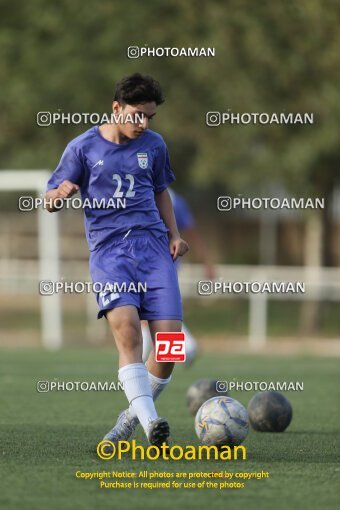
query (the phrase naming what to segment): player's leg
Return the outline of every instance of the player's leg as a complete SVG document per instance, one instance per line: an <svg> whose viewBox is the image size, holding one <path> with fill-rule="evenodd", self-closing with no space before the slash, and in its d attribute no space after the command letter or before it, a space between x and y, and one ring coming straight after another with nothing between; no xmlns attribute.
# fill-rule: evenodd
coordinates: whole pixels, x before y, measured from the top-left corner
<svg viewBox="0 0 340 510"><path fill-rule="evenodd" d="M137 281L147 282L147 292L143 292L140 296L140 318L154 323L154 334L158 330L165 331L175 327L174 331L180 331L182 316L181 301L176 270L169 252L168 238L165 234L160 237L149 234L133 240L134 252L139 261L138 268ZM117 423L110 433L115 437L124 434L127 439L138 422L138 414L133 403L129 408L121 413ZM149 382L155 393L159 394L169 381L173 366L166 373L154 374L148 374ZM172 322L173 321L177 324L173 326ZM164 429L165 434L169 429Z"/></svg>
<svg viewBox="0 0 340 510"><path fill-rule="evenodd" d="M132 306L121 306L113 309L107 312L106 316L113 334L119 354L119 378L123 385L125 393L135 416L141 424L150 442L154 444L160 444L165 441L169 434L169 428L166 420L158 417L154 404L151 388L148 376L148 372L142 361L142 338L138 313L136 307ZM122 412L114 429L104 437L114 441L125 438L126 434L130 435L130 431L126 427L126 421ZM117 425L121 425L118 428L122 430L117 430ZM125 429L125 434L122 435L123 429Z"/></svg>
<svg viewBox="0 0 340 510"><path fill-rule="evenodd" d="M171 380L171 375L175 365L175 363L164 363L166 362L159 363L155 361L154 349L152 349L146 364L149 380L151 387L154 402L170 382ZM181 321L177 320L155 320L153 321L149 321L152 343L154 346L156 332L177 332L181 331ZM125 412L129 419L135 426L139 423L134 420L138 419L133 407L131 405Z"/></svg>
<svg viewBox="0 0 340 510"><path fill-rule="evenodd" d="M113 335L119 355L119 369L129 364L136 363L140 363L142 358L142 347L140 323L138 312L135 306L127 305L111 309L106 312L106 317Z"/></svg>
<svg viewBox="0 0 340 510"><path fill-rule="evenodd" d="M176 363L170 362L166 363L164 362L160 363L155 360L155 354L154 349L152 349L146 364L149 374L149 379L154 400L155 401L171 381L172 373ZM149 322L150 331L154 347L155 343L155 337L157 332L180 332L182 328L182 322L179 320L155 320Z"/></svg>
<svg viewBox="0 0 340 510"><path fill-rule="evenodd" d="M177 274L175 266L169 251L169 241L167 235L149 237L148 243L148 258L141 267L141 275L147 274L148 289L143 296L141 303L141 319L148 319L151 336L154 344L156 333L169 331L180 332L182 323L182 306ZM146 364L149 372L149 378L152 389L154 400L158 398L160 394L169 383L171 379L171 375L174 367L174 363L156 363L154 355L153 349Z"/></svg>
<svg viewBox="0 0 340 510"><path fill-rule="evenodd" d="M197 342L193 336L191 332L183 322L182 324L182 331L185 335L186 359L185 366L191 365L196 358L198 349ZM154 346L151 335L149 327L146 321L142 321L141 326L142 330L143 344L143 361L146 363L150 356L154 358L154 354L153 350Z"/></svg>
<svg viewBox="0 0 340 510"><path fill-rule="evenodd" d="M185 335L186 358L186 360L185 365L188 366L193 362L197 355L198 348L197 343L197 342L189 330L183 322L182 327L182 331Z"/></svg>
<svg viewBox="0 0 340 510"><path fill-rule="evenodd" d="M141 321L141 327L143 343L143 353L142 358L144 363L146 363L153 348L153 344L152 339L150 332L149 325L147 321Z"/></svg>
<svg viewBox="0 0 340 510"><path fill-rule="evenodd" d="M155 358L154 349L150 352L146 365L150 374L157 378L166 379L170 378L175 365L176 363L156 362ZM182 321L178 320L150 320L149 323L150 330L153 346L155 345L155 337L157 332L178 332L182 331Z"/></svg>

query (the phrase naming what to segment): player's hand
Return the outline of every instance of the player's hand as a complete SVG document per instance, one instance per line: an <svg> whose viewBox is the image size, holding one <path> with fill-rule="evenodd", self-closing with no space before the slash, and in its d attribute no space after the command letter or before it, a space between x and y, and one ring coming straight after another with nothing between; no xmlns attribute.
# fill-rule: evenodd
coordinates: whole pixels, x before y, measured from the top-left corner
<svg viewBox="0 0 340 510"><path fill-rule="evenodd" d="M66 180L61 183L57 189L57 197L55 198L59 198L64 199L72 197L73 195L79 191L79 186L67 180Z"/></svg>
<svg viewBox="0 0 340 510"><path fill-rule="evenodd" d="M188 244L182 239L178 236L174 237L170 237L169 243L170 253L171 254L174 261L179 257L177 256L183 256L189 249Z"/></svg>

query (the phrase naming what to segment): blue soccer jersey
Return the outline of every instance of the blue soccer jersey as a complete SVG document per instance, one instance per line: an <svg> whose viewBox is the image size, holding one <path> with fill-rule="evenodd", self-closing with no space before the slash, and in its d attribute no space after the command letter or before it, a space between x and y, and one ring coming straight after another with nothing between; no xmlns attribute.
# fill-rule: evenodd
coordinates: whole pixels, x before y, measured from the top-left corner
<svg viewBox="0 0 340 510"><path fill-rule="evenodd" d="M130 231L143 230L157 233L167 233L167 228L161 218L155 202L155 194L165 190L175 178L171 168L166 144L160 135L148 129L138 138L122 144L110 142L101 135L97 125L73 140L67 145L60 162L48 182L47 190L57 188L65 179L79 185L84 207L86 235L90 251L94 250L112 237L119 236Z"/></svg>

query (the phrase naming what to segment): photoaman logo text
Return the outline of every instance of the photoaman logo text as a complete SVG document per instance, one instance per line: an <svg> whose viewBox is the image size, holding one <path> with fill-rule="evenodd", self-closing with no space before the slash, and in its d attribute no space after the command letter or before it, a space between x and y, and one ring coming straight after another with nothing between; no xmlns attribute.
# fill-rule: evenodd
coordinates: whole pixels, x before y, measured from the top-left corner
<svg viewBox="0 0 340 510"><path fill-rule="evenodd" d="M202 460L246 460L246 449L243 445L233 446L224 445L220 446L209 445L197 445L199 446L189 445L184 446L176 445L169 446L165 443L161 446L150 445L146 447L137 444L134 438L132 441L120 441L116 444L109 440L102 440L97 446L97 456L104 460L110 460L114 458L121 461L124 456L127 456L133 460L148 460L152 461L160 459L165 460L185 460L189 461Z"/></svg>

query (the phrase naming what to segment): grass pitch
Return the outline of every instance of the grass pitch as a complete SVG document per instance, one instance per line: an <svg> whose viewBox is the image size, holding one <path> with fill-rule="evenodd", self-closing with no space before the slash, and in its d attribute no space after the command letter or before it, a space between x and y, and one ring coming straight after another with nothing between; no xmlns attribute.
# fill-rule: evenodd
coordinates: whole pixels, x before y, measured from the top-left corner
<svg viewBox="0 0 340 510"><path fill-rule="evenodd" d="M1 449L0 463L1 474L0 509L65 510L128 508L158 509L191 508L278 510L289 509L327 509L338 508L340 480L339 438L340 408L339 360L324 358L274 358L255 356L204 355L189 369L178 366L171 384L161 397L157 405L159 413L170 420L173 444L197 444L192 417L186 408L185 395L188 386L199 377L210 377L223 380L252 381L304 381L304 392L286 392L293 407L293 420L289 428L282 434L258 433L251 430L244 444L247 448L247 461L133 461L129 459L105 461L98 459L94 452L95 445L112 426L119 411L127 405L122 392L61 392L37 393L36 384L38 380L79 381L116 381L117 358L114 350L81 349L75 350L64 350L55 354L41 351L2 351L0 376L1 400L0 415ZM269 471L270 479L247 481L245 489L187 489L183 490L163 489L148 490L100 489L98 480L76 480L75 471L140 471L146 469L152 471ZM246 405L255 392L238 392L230 395ZM147 445L140 429L137 434L137 443Z"/></svg>

